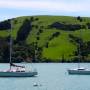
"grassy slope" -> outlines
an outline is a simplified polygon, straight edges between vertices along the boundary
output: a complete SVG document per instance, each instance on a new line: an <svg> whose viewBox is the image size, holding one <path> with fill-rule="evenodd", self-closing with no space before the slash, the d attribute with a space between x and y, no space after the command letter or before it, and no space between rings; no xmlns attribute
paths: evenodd
<svg viewBox="0 0 90 90"><path fill-rule="evenodd" d="M76 46L69 42L69 39L68 34L70 34L70 33L74 35L79 37L80 35L80 30L74 31L73 32L60 30L52 29L47 29L47 26L55 22L61 22L67 24L86 24L86 22L90 22L90 18L83 18L83 22L80 22L80 21L76 19L76 17L60 16L34 16L34 18L39 18L39 20L37 21L35 21L31 24L36 25L38 25L40 28L40 26L44 26L43 31L44 32L39 35L40 39L40 40L37 41L36 38L37 37L36 33L37 33L39 29L33 28L33 29L30 33L27 39L27 43L29 44L36 41L38 42L38 46L39 46L43 47L43 51L42 54L43 58L52 59L53 61L62 59L62 57L63 55L65 59L66 58L70 60L72 57L73 59L73 53L76 49ZM16 25L14 22L16 21L13 22L14 25L13 26L13 35L14 39L16 38L17 34L17 32L25 19L27 18L30 19L30 17L19 17L13 20L17 20L17 21ZM44 47L46 43L47 42L49 37L55 32L56 32L58 31L60 32L60 36L57 36L59 37L52 39L54 40L49 41L49 47L47 48ZM88 41L90 41L90 36L89 38L90 32L90 30L86 29L88 30L82 30L82 37L85 42ZM0 36L2 36L6 35L6 32L4 31L0 31Z"/></svg>
<svg viewBox="0 0 90 90"><path fill-rule="evenodd" d="M51 29L46 29L45 28L44 33L40 34L40 40L38 41L39 45L39 46L43 46L48 40L48 39L53 32L59 31L61 34L59 37L55 38L51 41L49 43L49 48L44 48L43 50L43 54L42 52L43 57L48 58L46 59L51 59L55 61L56 60L61 60L63 55L64 55L64 58L69 60L73 58L73 53L76 49L76 46L69 42L69 39L68 34L70 34L70 33L78 37L80 36L80 30L79 30L72 32L68 32L68 31L66 32L61 30ZM54 22L63 22L67 24L86 24L87 21L88 23L90 19L86 18L83 19L83 22L79 22L75 17L69 17L65 16L67 17L63 16L59 17L60 16L53 16L55 17L51 16L52 17L46 16L38 16L39 20L40 21L36 22L35 21L35 25L37 23L38 25L38 22L43 22L40 24L43 25L45 27L46 27ZM89 35L90 31L90 30L82 30L82 37L84 41L89 41L90 39ZM36 38L34 37L38 36L34 33L38 31L39 30L35 30L33 31L32 32L30 36L29 36L27 40L30 41L36 41Z"/></svg>
<svg viewBox="0 0 90 90"><path fill-rule="evenodd" d="M0 32L0 37L7 37L9 35L9 31L3 31L5 30L1 31Z"/></svg>
<svg viewBox="0 0 90 90"><path fill-rule="evenodd" d="M72 58L73 52L76 48L76 46L69 42L68 33L62 32L60 36L58 38L54 38L49 44L49 48L44 48L43 56L45 57L46 56L49 58L56 60L55 59L61 60L63 55L64 55L65 60L66 59L68 59Z"/></svg>

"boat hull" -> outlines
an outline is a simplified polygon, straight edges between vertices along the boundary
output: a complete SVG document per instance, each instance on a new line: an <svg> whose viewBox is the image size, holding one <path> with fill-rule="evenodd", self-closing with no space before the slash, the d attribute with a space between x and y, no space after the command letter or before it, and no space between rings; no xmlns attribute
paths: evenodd
<svg viewBox="0 0 90 90"><path fill-rule="evenodd" d="M90 75L90 70L68 70L69 75L70 74L74 74L85 75Z"/></svg>
<svg viewBox="0 0 90 90"><path fill-rule="evenodd" d="M37 75L37 72L2 72L4 71L0 72L0 77L32 77Z"/></svg>

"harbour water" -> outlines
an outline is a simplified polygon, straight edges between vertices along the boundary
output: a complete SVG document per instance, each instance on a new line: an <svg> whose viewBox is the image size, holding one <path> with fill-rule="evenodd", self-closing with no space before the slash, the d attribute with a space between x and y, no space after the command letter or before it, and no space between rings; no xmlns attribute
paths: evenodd
<svg viewBox="0 0 90 90"><path fill-rule="evenodd" d="M32 67L37 69L38 73L38 76L34 77L0 77L0 90L90 90L90 75L68 75L67 70L69 68L75 68L77 67L77 63L36 63L32 64L23 64L28 68ZM9 64L0 64L0 69L7 69L9 68ZM85 67L90 69L90 63L81 63L81 67ZM34 84L37 84L37 86L34 86Z"/></svg>

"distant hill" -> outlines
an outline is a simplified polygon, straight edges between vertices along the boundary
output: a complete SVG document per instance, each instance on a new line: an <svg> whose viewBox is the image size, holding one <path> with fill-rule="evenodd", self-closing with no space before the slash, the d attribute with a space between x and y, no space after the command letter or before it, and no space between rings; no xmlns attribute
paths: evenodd
<svg viewBox="0 0 90 90"><path fill-rule="evenodd" d="M9 54L7 56L7 53L9 53L9 46L10 34L9 32L11 23L10 21L12 21L12 31L13 43L13 47L12 58L13 62L19 62L23 61L34 62L77 62L79 58L78 56L80 50L82 60L80 61L83 62L89 62L90 60L90 18L88 17L84 17L76 16L78 17L64 16L22 16L24 17L20 17L14 18L10 20L6 20L2 22L0 22L0 58L0 62L9 62ZM36 57L37 59L34 58Z"/></svg>

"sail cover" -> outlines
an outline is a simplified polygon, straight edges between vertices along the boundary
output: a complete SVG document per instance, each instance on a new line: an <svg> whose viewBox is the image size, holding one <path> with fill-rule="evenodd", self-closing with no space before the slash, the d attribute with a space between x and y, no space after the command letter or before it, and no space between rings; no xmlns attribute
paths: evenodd
<svg viewBox="0 0 90 90"><path fill-rule="evenodd" d="M16 65L12 63L9 64L14 67L18 67L25 68L25 66L22 66Z"/></svg>

